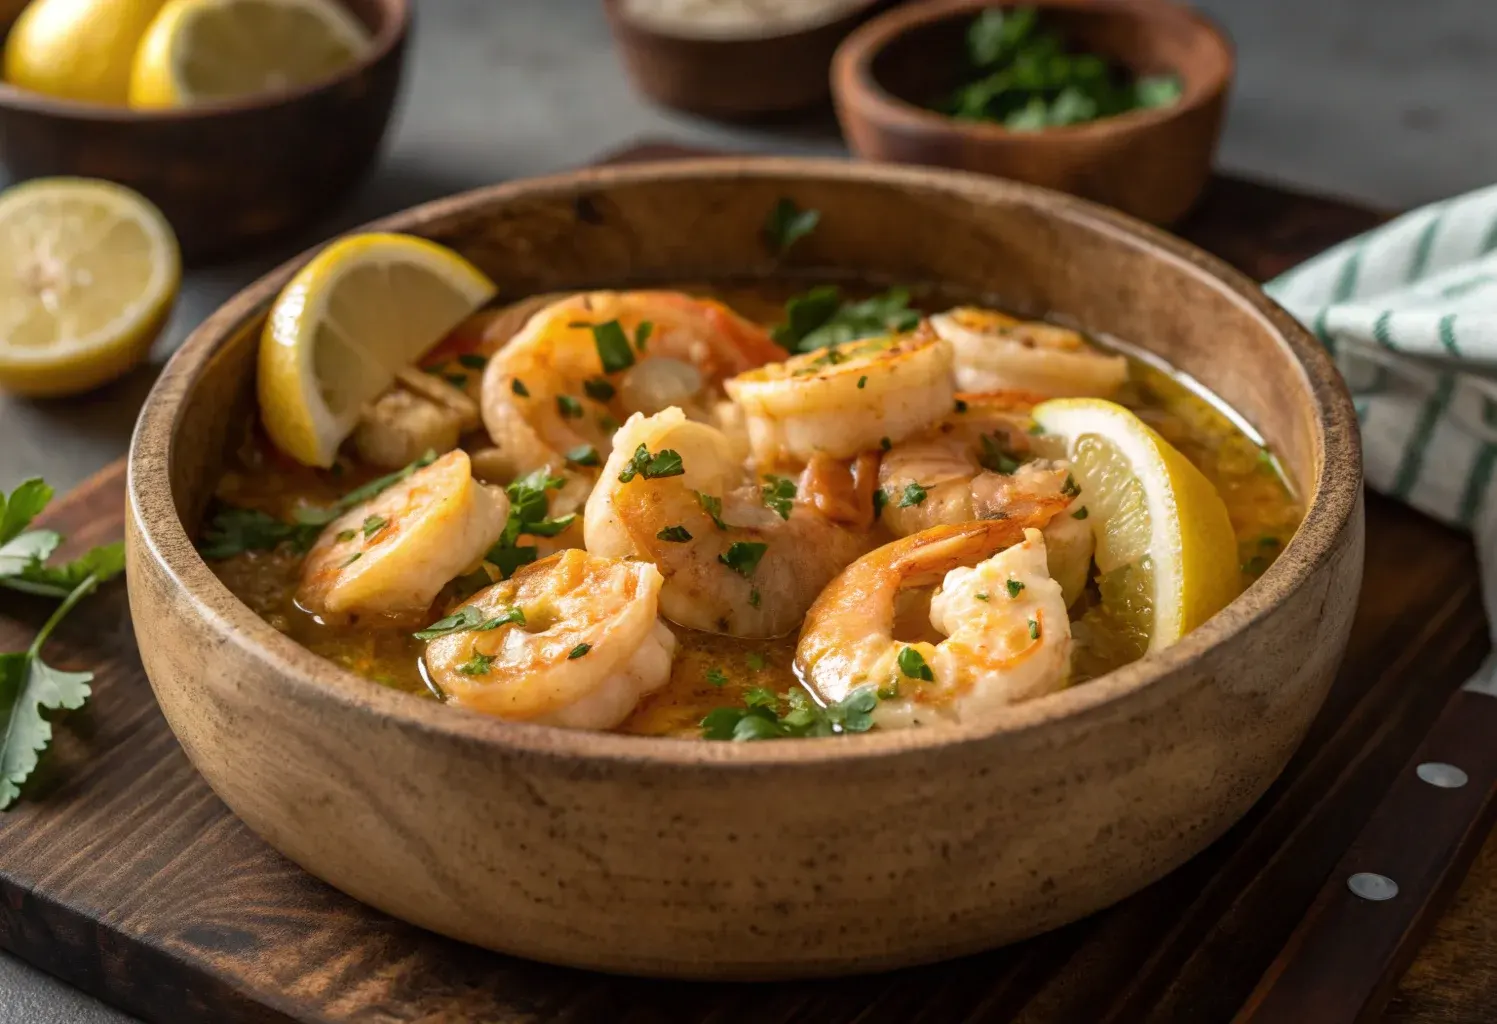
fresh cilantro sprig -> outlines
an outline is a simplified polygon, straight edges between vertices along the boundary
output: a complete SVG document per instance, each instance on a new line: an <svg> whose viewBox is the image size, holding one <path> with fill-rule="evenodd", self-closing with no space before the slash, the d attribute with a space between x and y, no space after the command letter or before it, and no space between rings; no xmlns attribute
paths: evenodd
<svg viewBox="0 0 1497 1024"><path fill-rule="evenodd" d="M46 665L40 651L63 618L102 583L124 570L123 544L117 543L96 547L79 558L61 565L49 566L46 561L63 540L54 530L27 529L50 502L54 490L38 478L21 483L8 497L0 491L0 586L44 597L61 598L61 602L25 651L0 654L0 811L10 807L52 740L52 727L46 713L80 708L89 698L92 673L62 671Z"/></svg>
<svg viewBox="0 0 1497 1024"><path fill-rule="evenodd" d="M745 693L743 708L714 708L700 722L704 739L744 742L757 740L807 738L868 731L873 726L872 713L879 702L873 686L862 686L853 690L840 701L823 708L814 702L805 690L795 686L786 694L778 695L763 687L753 687Z"/></svg>
<svg viewBox="0 0 1497 1024"><path fill-rule="evenodd" d="M773 329L773 339L793 353L805 353L859 339L911 330L919 324L921 317L919 310L910 307L910 291L902 288L894 288L864 300L844 300L838 286L827 285L816 287L787 301L784 322Z"/></svg>

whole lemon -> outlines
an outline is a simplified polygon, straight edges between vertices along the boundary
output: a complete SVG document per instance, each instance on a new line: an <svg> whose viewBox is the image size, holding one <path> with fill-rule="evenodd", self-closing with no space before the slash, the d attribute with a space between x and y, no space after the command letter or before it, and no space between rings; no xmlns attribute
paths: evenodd
<svg viewBox="0 0 1497 1024"><path fill-rule="evenodd" d="M32 0L13 26L5 46L5 78L14 86L48 95L89 102L124 105L127 101L133 61L141 39L166 0Z"/></svg>

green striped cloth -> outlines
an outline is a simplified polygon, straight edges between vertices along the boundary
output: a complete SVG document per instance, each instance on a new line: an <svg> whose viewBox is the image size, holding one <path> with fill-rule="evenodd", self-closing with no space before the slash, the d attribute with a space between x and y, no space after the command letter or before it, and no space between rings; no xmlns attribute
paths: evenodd
<svg viewBox="0 0 1497 1024"><path fill-rule="evenodd" d="M1421 208L1325 252L1266 285L1270 294L1318 335L1334 357L1351 390L1362 431L1368 485L1442 521L1474 531L1485 563L1497 574L1497 501L1493 488L1497 457L1497 218L1497 186Z"/></svg>

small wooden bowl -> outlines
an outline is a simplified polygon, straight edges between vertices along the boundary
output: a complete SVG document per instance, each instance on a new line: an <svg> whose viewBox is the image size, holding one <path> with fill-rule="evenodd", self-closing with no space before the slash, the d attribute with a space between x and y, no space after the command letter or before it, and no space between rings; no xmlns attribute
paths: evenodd
<svg viewBox="0 0 1497 1024"><path fill-rule="evenodd" d="M731 744L582 732L505 722L372 684L306 651L230 594L191 543L231 443L254 412L254 359L266 309L306 256L266 276L207 319L167 365L145 405L129 453L127 553L130 604L145 668L172 729L217 794L270 844L325 881L393 915L469 942L530 958L611 971L688 977L763 978L855 972L941 959L992 947L1068 922L1133 893L1201 850L1247 810L1282 768L1323 700L1345 647L1362 569L1363 519L1357 423L1348 394L1323 348L1243 275L1181 241L1096 205L1028 186L976 175L836 161L729 159L599 169L502 185L430 204L379 222L377 229L415 232L460 249L511 296L631 283L785 277L759 240L765 213L783 196L822 213L819 228L796 246L795 264L888 280L941 282L991 293L1024 313L1051 311L1145 346L1213 389L1263 432L1300 486L1307 516L1281 556L1244 595L1173 647L1092 682L1019 706L987 723L811 740Z"/></svg>
<svg viewBox="0 0 1497 1024"><path fill-rule="evenodd" d="M680 110L723 119L746 119L808 108L829 96L829 69L835 49L848 33L888 0L872 0L833 21L774 36L739 39L720 39L671 35L630 19L622 10L623 0L604 0L604 7L626 68L638 89L657 103Z"/></svg>
<svg viewBox="0 0 1497 1024"><path fill-rule="evenodd" d="M1137 74L1175 72L1183 79L1184 93L1172 107L1132 112L1084 124L1017 133L996 124L958 121L924 106L961 84L966 64L964 38L969 23L984 8L1022 6L988 0L935 0L900 7L865 24L846 39L834 58L832 81L836 108L847 142L857 155L874 160L946 166L1009 177L1093 199L1155 223L1173 224L1193 205L1208 180L1234 68L1233 49L1224 34L1202 14L1163 0L1027 0L1021 5L1037 7L1045 21L1060 28L1077 49L1109 58Z"/></svg>
<svg viewBox="0 0 1497 1024"><path fill-rule="evenodd" d="M151 111L62 100L0 84L0 161L13 179L66 175L108 179L137 190L161 208L177 235L185 258L196 262L221 257L314 220L342 200L374 162L398 92L410 16L408 0L342 0L375 37L369 56L331 79L300 89L179 110ZM27 0L0 0L0 23L7 34Z"/></svg>

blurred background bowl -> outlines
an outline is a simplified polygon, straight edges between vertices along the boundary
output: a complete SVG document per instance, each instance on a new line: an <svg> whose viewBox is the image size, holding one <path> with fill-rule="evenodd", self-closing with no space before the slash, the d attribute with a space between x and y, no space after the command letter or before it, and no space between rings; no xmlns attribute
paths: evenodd
<svg viewBox="0 0 1497 1024"><path fill-rule="evenodd" d="M868 0L830 21L772 35L726 38L672 34L631 18L624 8L625 0L602 0L625 67L638 90L659 104L692 113L727 119L746 119L800 110L826 100L830 92L829 69L838 44L869 15L888 4L888 0Z"/></svg>
<svg viewBox="0 0 1497 1024"><path fill-rule="evenodd" d="M869 21L847 37L834 58L832 89L844 136L855 155L874 160L944 166L998 175L1070 192L1160 224L1173 223L1192 206L1209 178L1235 64L1231 44L1219 28L1200 13L1164 0L1027 0L1021 3L996 3L991 0L933 0L907 4ZM925 107L961 84L966 70L965 35L974 18L985 8L1037 7L1043 22L1060 30L1077 51L1100 55L1139 76L1172 72L1182 79L1183 94L1173 106L1134 111L1082 124L1016 133L996 123L957 120Z"/></svg>
<svg viewBox="0 0 1497 1024"><path fill-rule="evenodd" d="M369 30L374 41L367 57L328 80L294 90L174 110L139 110L59 99L0 84L0 161L12 181L59 175L104 178L137 190L161 208L179 238L185 260L198 262L222 257L311 221L340 201L374 164L397 96L410 20L410 0L340 0ZM27 0L0 0L0 23L7 34Z"/></svg>

